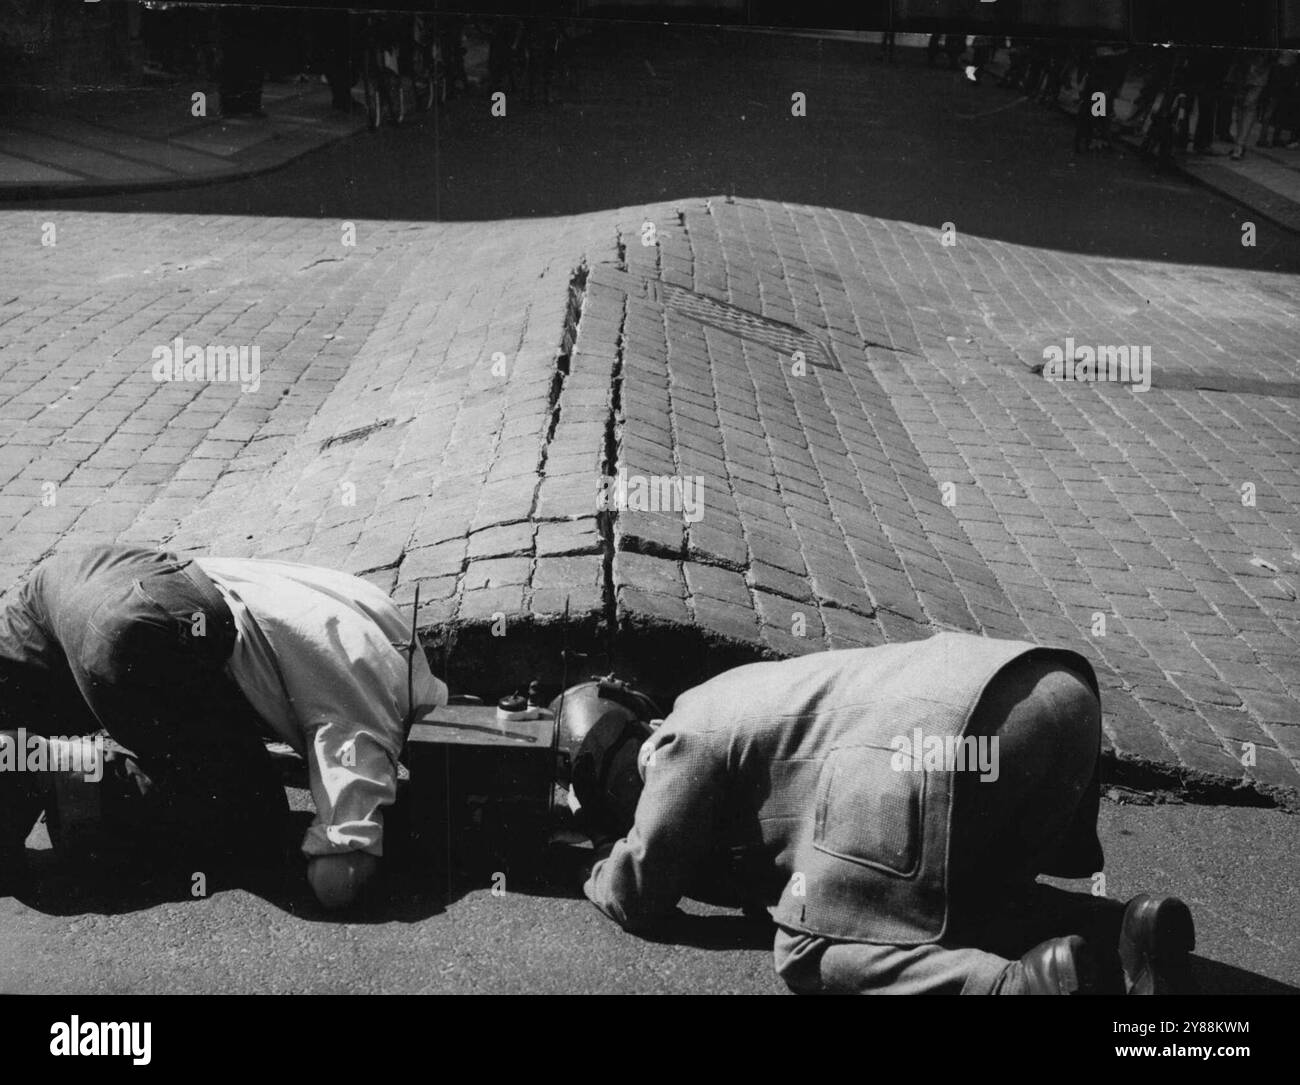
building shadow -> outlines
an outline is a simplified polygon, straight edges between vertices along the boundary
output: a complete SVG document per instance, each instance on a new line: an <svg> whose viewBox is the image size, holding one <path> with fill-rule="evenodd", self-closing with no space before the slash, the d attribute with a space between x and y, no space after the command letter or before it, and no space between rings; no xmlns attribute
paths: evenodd
<svg viewBox="0 0 1300 1085"><path fill-rule="evenodd" d="M179 191L52 202L63 209L181 214L283 216L336 220L479 221L569 215L664 202L745 197L822 207L941 229L944 222L977 236L1037 247L1119 258L1300 271L1300 255L1281 244L1251 248L1240 244L1243 209L1177 175L1156 176L1151 165L1131 153L1076 155L1072 120L1013 91L926 64L923 49L900 49L898 64L877 64L871 46L858 42L761 34L726 28L613 24L599 27L578 42L573 76L550 105L507 94L505 116L494 116L486 87L452 99L398 128L383 127L322 149L277 172L242 181Z"/></svg>

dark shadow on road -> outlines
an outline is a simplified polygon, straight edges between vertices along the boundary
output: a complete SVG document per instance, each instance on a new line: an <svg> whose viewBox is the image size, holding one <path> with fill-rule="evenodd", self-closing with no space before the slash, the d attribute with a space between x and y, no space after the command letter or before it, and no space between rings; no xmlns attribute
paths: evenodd
<svg viewBox="0 0 1300 1085"><path fill-rule="evenodd" d="M29 850L30 884L14 896L24 905L47 916L122 915L145 911L163 904L192 903L199 907L206 898L240 889L305 922L354 925L415 924L441 915L462 896L491 885L495 868L505 867L502 887L529 897L579 899L584 852L574 848L552 848L539 855L510 857L482 854L459 857L454 869L442 864L416 864L403 855L387 867L359 905L336 913L319 907L308 888L302 862L276 866L228 868L207 864L202 895L194 893L193 873L183 864L160 865L156 855L123 847L93 853L59 854L51 850ZM712 951L765 950L771 947L775 928L768 913L758 909L742 911L729 896L701 892L694 894L713 914L689 913L679 909L663 921L636 933L645 941ZM1300 995L1300 987L1196 954L1191 958L1197 993L1212 995Z"/></svg>
<svg viewBox="0 0 1300 1085"><path fill-rule="evenodd" d="M299 845L313 820L303 763L296 757L276 758L292 808L272 856L257 862L245 854L220 856L186 848L185 842L111 830L101 823L82 822L75 840L55 850L42 822L28 838L26 884L14 895L22 904L48 915L120 915L143 911L165 903L199 902L224 892L241 889L302 920L356 924L417 923L441 914L466 894L483 889L542 898L582 899L582 868L590 849L543 846L544 836L510 831L510 822L490 828L438 821L417 824L411 817L410 790L400 790L398 803L387 811L384 860L375 879L356 906L336 913L320 906L310 890Z"/></svg>
<svg viewBox="0 0 1300 1085"><path fill-rule="evenodd" d="M925 65L923 50L901 50L898 64L883 64L866 44L727 31L639 26L608 27L582 43L575 84L561 89L561 102L549 106L508 95L506 117L492 117L486 91L451 101L413 124L357 135L283 169L248 181L136 196L46 202L43 206L68 210L307 217L340 220L467 221L565 215L653 203L735 195L822 206L940 229L948 221L958 232L1026 245L1112 257L1300 272L1300 245L1282 229L1265 225L1255 249L1240 244L1244 208L1179 176L1160 176L1130 152L1074 154L1072 124L1058 110L1030 103L1014 92ZM792 94L806 95L806 116L792 116Z"/></svg>
<svg viewBox="0 0 1300 1085"><path fill-rule="evenodd" d="M1300 995L1300 987L1280 981L1224 963L1193 955L1192 960L1193 976L1202 994L1221 995Z"/></svg>
<svg viewBox="0 0 1300 1085"><path fill-rule="evenodd" d="M275 869L245 868L207 871L202 895L196 895L190 872L177 869L159 869L144 862L125 864L117 862L94 864L62 862L49 853L33 861L28 887L14 896L33 911L56 916L99 915L114 916L146 911L162 904L191 903L200 906L205 899L240 889L299 919L310 922L359 924L416 923L441 915L452 902L471 887L465 879L449 879L444 872L385 872L357 906L336 912L322 908L311 895L301 863ZM451 896L450 885L459 883L463 892Z"/></svg>
<svg viewBox="0 0 1300 1085"><path fill-rule="evenodd" d="M26 885L14 895L22 904L46 915L121 915L148 910L161 904L189 902L196 904L227 891L243 890L300 919L312 922L383 923L416 923L439 914L477 884L473 871L435 863L416 864L407 856L386 865L355 907L336 913L319 906L308 886L305 861L294 845L311 822L311 815L300 811L292 815L286 838L288 861L253 863L209 856L187 860L146 843L97 833L64 850L28 847Z"/></svg>
<svg viewBox="0 0 1300 1085"><path fill-rule="evenodd" d="M26 887L14 896L27 907L47 915L70 916L92 914L114 916L147 910L161 904L191 901L198 905L207 898L235 889L244 890L297 914L295 877L301 882L303 871L286 868L223 867L204 862L202 871L189 870L175 863L161 863L158 856L144 853L142 849L116 848L111 851L79 851L74 854L62 854L49 850L28 853L29 872Z"/></svg>
<svg viewBox="0 0 1300 1085"><path fill-rule="evenodd" d="M645 940L658 943L682 945L700 949L718 951L731 951L743 949L771 949L776 929L768 916L734 915L695 915L679 912L651 930L637 933Z"/></svg>

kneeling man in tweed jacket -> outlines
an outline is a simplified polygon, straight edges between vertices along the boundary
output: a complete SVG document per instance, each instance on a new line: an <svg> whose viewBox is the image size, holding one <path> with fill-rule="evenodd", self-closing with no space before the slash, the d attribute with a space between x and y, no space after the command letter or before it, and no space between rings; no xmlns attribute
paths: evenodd
<svg viewBox="0 0 1300 1085"><path fill-rule="evenodd" d="M794 991L812 993L1161 993L1182 983L1194 937L1190 912L1177 898L1142 895L1127 904L1038 885L1036 875L1087 878L1103 869L1097 832L1101 716L1097 680L1087 660L1072 652L948 632L924 641L829 652L735 668L687 692L638 753L644 788L635 800L634 822L621 840L599 849L584 892L607 915L630 931L648 931L676 913L676 904L727 869L750 907L765 907L775 921L776 971ZM607 779L638 778L607 765Z"/></svg>

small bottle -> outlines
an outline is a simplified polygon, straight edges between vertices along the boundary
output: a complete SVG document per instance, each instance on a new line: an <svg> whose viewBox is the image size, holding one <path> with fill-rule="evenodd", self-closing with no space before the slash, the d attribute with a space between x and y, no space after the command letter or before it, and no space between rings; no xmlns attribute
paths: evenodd
<svg viewBox="0 0 1300 1085"><path fill-rule="evenodd" d="M517 693L502 698L498 701L496 716L499 723L503 723L534 718L525 697Z"/></svg>

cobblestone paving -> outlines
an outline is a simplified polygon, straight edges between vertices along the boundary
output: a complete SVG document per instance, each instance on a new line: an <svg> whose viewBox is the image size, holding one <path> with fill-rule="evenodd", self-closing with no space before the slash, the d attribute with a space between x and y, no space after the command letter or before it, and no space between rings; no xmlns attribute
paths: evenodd
<svg viewBox="0 0 1300 1085"><path fill-rule="evenodd" d="M688 626L719 642L779 654L918 637L942 627L1065 643L1092 658L1106 688L1106 741L1119 758L1184 774L1187 782L1235 783L1297 795L1300 754L1300 482L1294 278L1267 272L1090 255L965 232L945 247L935 224L721 193L574 216L449 224L357 220L355 246L342 244L340 221L248 216L134 215L28 209L6 212L0 278L0 590L57 547L120 538L197 551L313 560L363 574L408 603L418 582L426 633L445 623L489 624L497 614L552 618L564 608L622 626ZM1153 388L1048 381L1034 369L1069 336L1077 343L1151 345ZM152 379L152 352L181 336L187 345L258 346L261 386ZM830 347L839 368L793 357L760 334L700 322L674 290L688 290L808 334ZM702 511L599 507L601 477L699 479ZM40 246L45 222L57 226L57 246Z"/></svg>
<svg viewBox="0 0 1300 1085"><path fill-rule="evenodd" d="M1281 328L1294 314L1276 277L1073 258L972 238L944 249L933 230L822 209L722 198L508 227L358 223L354 249L323 224L312 239L286 220L59 217L62 247L3 295L3 579L7 585L58 545L127 537L189 550L307 559L362 572L406 601L420 581L423 625L523 614L603 613L612 588L620 619L679 622L781 654L915 637L944 626L1071 644L1097 663L1107 690L1107 739L1122 756L1293 789L1300 715L1297 401L1291 397L1160 389L1161 374L1223 368L1211 352L1235 359L1234 373L1283 384L1296 373ZM647 276L807 330L831 345L843 369L796 365L776 348L728 334L644 295ZM1150 341L1156 349L1152 390L1043 380L1029 365L1067 332L1081 342ZM180 336L190 344L259 344L262 387L153 380L150 351ZM611 584L595 497L604 472L700 479L704 512L615 510ZM590 262L568 375L555 387L573 270ZM84 244L108 254L91 273L66 256ZM1117 319L1118 300L1140 290L1141 307ZM641 222L657 223L656 244L640 245ZM1242 769L1243 742L1254 744L1256 765ZM1242 484L1255 486L1255 507L1242 505Z"/></svg>
<svg viewBox="0 0 1300 1085"><path fill-rule="evenodd" d="M620 516L621 547L683 557L680 578L616 559L620 596L657 612L742 637L757 621L769 646L791 652L910 636L916 625L967 628L1070 645L1094 660L1107 691L1107 739L1121 756L1293 789L1300 746L1297 507L1300 418L1289 388L1297 368L1286 344L1297 310L1280 276L1097 261L975 239L942 248L937 231L812 208L715 200L682 214L680 230L661 235L663 278L828 337L844 363L844 374L811 367L796 378L790 357L669 315L665 330L631 323L644 303L630 301L625 349L623 459L630 472L702 474L710 497L706 517L694 526L668 514ZM1068 334L1081 343L1154 343L1155 387L1147 393L1116 384L1047 381L1029 366ZM1161 379L1213 371L1283 395L1160 389ZM788 635L792 613L816 606L802 642Z"/></svg>

